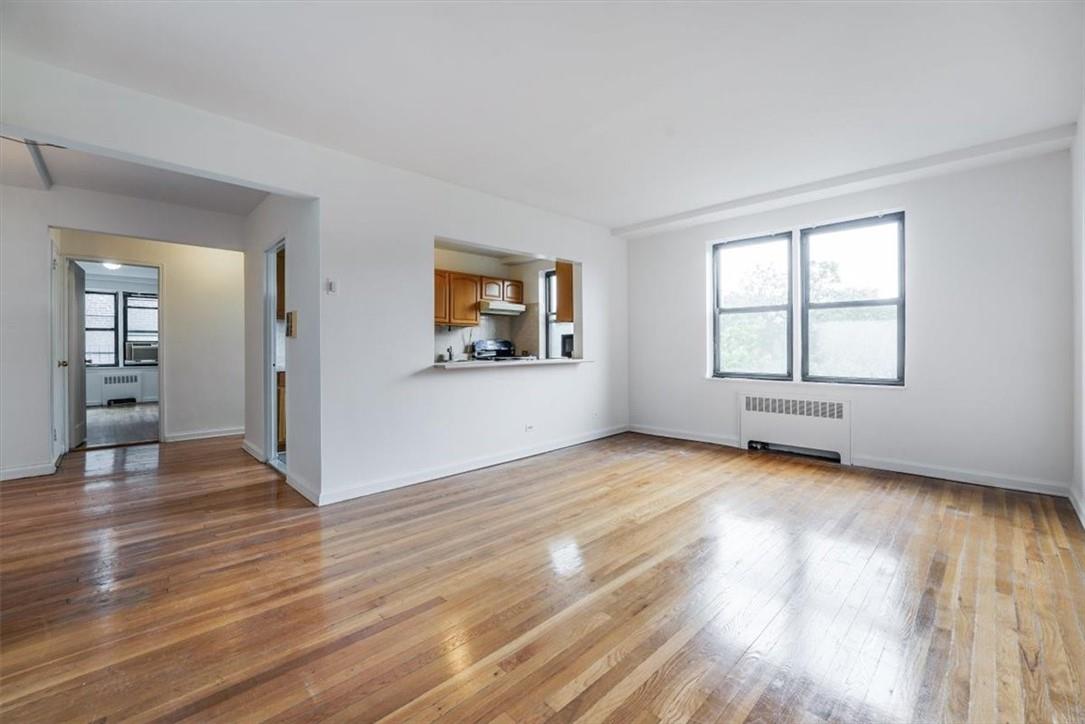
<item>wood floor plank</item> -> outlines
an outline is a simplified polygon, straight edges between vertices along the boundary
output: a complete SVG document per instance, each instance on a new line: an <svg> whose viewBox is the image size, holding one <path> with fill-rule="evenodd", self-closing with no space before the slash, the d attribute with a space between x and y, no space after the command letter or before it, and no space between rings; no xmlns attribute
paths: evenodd
<svg viewBox="0 0 1085 724"><path fill-rule="evenodd" d="M650 722L1085 721L1085 534L1067 500L629 433L506 464L318 509L290 489L278 474L244 454L235 438L84 451L66 456L57 475L0 484L0 717L7 721L249 721Z"/></svg>

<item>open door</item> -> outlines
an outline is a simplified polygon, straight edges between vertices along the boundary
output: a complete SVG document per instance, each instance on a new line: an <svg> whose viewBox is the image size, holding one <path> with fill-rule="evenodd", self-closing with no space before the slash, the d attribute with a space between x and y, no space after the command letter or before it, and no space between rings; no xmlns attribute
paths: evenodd
<svg viewBox="0 0 1085 724"><path fill-rule="evenodd" d="M84 443L86 438L85 315L85 271L70 259L67 263L67 358L57 363L67 369L68 415L68 449L74 449Z"/></svg>

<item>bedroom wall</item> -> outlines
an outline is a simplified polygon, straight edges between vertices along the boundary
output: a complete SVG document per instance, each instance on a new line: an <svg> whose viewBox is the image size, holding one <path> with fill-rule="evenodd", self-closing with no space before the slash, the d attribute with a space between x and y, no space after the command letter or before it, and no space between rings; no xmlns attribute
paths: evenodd
<svg viewBox="0 0 1085 724"><path fill-rule="evenodd" d="M50 283L51 247L50 226L79 229L100 230L142 238L180 240L196 245L241 249L243 218L110 194L58 187L45 191L0 185L0 330L0 475L3 479L52 473L56 456L53 449L51 376Z"/></svg>

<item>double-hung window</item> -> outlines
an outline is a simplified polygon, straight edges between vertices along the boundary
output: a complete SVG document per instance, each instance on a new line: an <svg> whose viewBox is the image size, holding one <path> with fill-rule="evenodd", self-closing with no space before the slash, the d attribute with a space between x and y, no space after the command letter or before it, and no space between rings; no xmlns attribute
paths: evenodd
<svg viewBox="0 0 1085 724"><path fill-rule="evenodd" d="M802 379L806 381L899 385L904 383L905 304L904 291L904 213L900 212L875 217L808 228L801 231L801 250L803 277L802 312Z"/></svg>
<svg viewBox="0 0 1085 724"><path fill-rule="evenodd" d="M124 296L125 318L125 342L158 342L158 297L154 294L125 292Z"/></svg>
<svg viewBox="0 0 1085 724"><path fill-rule="evenodd" d="M793 318L798 310L801 333L800 365L802 381L886 385L904 385L905 347L904 212L800 229L800 249L793 253L791 232L714 244L712 257L714 374L718 377L793 380ZM797 259L801 272L800 301L792 299L792 259Z"/></svg>
<svg viewBox="0 0 1085 724"><path fill-rule="evenodd" d="M117 293L89 291L85 293L84 321L85 325L85 357L87 366L118 366L117 337Z"/></svg>
<svg viewBox="0 0 1085 724"><path fill-rule="evenodd" d="M762 379L790 379L792 375L792 273L791 266L792 234L788 232L779 234L716 244L713 249L714 301L714 374L720 377L742 377Z"/></svg>

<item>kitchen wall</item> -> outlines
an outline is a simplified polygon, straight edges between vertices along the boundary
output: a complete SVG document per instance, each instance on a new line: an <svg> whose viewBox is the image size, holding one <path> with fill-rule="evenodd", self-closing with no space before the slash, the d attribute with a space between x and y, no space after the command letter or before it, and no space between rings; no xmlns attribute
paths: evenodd
<svg viewBox="0 0 1085 724"><path fill-rule="evenodd" d="M1060 152L655 235L630 242L631 418L634 429L670 436L738 444L738 395L755 390L852 400L852 447L855 464L961 480L1066 494L1071 473L1071 310L1069 153ZM710 242L774 232L897 209L906 211L907 327L906 388L892 388L722 380L708 377L709 325L707 268Z"/></svg>
<svg viewBox="0 0 1085 724"><path fill-rule="evenodd" d="M0 478L50 474L57 454L52 445L52 368L42 362L51 359L50 298L51 226L104 230L145 238L183 240L191 244L240 248L243 218L122 196L58 187L45 191L0 185L0 330L0 401Z"/></svg>
<svg viewBox="0 0 1085 724"><path fill-rule="evenodd" d="M67 229L56 230L61 254L82 259L111 260L160 267L160 348L161 414L166 441L243 433L244 425L243 406L244 374L244 258L242 252Z"/></svg>
<svg viewBox="0 0 1085 724"><path fill-rule="evenodd" d="M292 347L319 357L319 375L302 372L288 346L290 373L312 385L307 401L319 409L319 419L305 431L319 440L319 478L306 481L325 503L417 482L602 436L625 428L628 418L626 245L604 228L345 154L6 52L0 63L0 118L10 132L181 169L198 169L217 178L270 191L319 198L319 243L305 252L305 272L299 277L288 249L288 285L301 284L303 293L293 295L303 326ZM488 246L583 261L582 305L588 362L574 365L453 371L434 369L432 335L434 238L465 239ZM311 455L311 443L290 433L290 464L296 455ZM482 405L500 405L503 423L495 427L489 415L464 413ZM322 290L326 278L337 282L334 295ZM287 405L292 416L299 391L296 386Z"/></svg>

